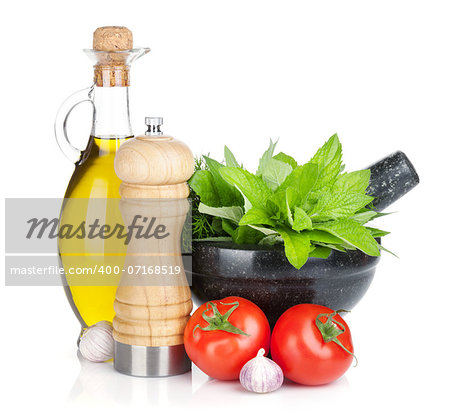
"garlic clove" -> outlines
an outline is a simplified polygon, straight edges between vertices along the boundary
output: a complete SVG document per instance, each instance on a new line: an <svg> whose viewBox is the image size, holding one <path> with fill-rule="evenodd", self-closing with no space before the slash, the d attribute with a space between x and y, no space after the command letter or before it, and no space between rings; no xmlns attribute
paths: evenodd
<svg viewBox="0 0 450 415"><path fill-rule="evenodd" d="M82 356L87 360L94 362L104 362L111 359L113 356L114 342L112 332L113 334L112 324L107 321L101 321L86 329L80 339L79 350Z"/></svg>
<svg viewBox="0 0 450 415"><path fill-rule="evenodd" d="M245 389L252 392L261 393L265 393L272 392L280 388L283 383L284 377L283 373L279 365L270 359L264 356L265 352L265 349L259 349L257 356L246 363L241 370L240 375L240 382Z"/></svg>

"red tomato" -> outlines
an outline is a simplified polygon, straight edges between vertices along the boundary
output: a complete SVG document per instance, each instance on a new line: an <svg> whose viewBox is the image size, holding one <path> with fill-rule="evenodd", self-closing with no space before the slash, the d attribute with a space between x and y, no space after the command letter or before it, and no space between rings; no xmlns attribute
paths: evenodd
<svg viewBox="0 0 450 415"><path fill-rule="evenodd" d="M343 319L330 308L318 305L308 304L302 304L290 308L279 318L273 330L271 344L271 352L272 358L282 369L286 377L295 382L307 385L320 385L334 381L345 373L353 361L353 345L349 328ZM318 325L322 328L319 330L316 320L320 314ZM336 343L341 343L342 347Z"/></svg>
<svg viewBox="0 0 450 415"><path fill-rule="evenodd" d="M256 356L260 348L264 348L267 355L270 345L270 328L267 318L260 308L250 301L240 297L231 296L220 300L211 301L204 304L195 311L188 322L184 334L184 340L186 351L192 362L208 375L214 378L224 380L231 380L238 379L240 371L244 364Z"/></svg>

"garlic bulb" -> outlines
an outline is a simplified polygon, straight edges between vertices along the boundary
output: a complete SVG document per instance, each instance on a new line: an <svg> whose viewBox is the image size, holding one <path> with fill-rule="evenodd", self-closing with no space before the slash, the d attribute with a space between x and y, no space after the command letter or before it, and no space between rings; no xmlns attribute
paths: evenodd
<svg viewBox="0 0 450 415"><path fill-rule="evenodd" d="M112 324L107 321L101 321L85 330L79 342L79 351L84 358L92 362L103 362L112 358L114 345Z"/></svg>
<svg viewBox="0 0 450 415"><path fill-rule="evenodd" d="M272 392L280 388L284 379L283 373L278 364L264 356L265 352L265 349L259 349L257 356L246 363L241 370L240 375L240 382L244 388L251 392L264 393Z"/></svg>

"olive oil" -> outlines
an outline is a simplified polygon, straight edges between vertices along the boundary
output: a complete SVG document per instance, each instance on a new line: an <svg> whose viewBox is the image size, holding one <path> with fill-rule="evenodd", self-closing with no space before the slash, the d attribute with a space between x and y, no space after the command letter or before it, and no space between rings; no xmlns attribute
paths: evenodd
<svg viewBox="0 0 450 415"><path fill-rule="evenodd" d="M113 304L116 290L116 286L110 284L114 277L119 277L117 270L122 270L123 258L119 255L123 247L117 245L117 239L95 240L85 238L59 239L59 246L61 261L66 273L66 293L73 309L83 326L89 326L103 320L111 321L114 316ZM106 224L119 224L123 222L118 206L120 181L114 171L114 158L118 147L130 137L113 139L93 137L91 135L87 148L83 153L70 181L65 196L65 200L60 219L60 227L65 224L78 225L84 221L88 223L95 219L99 219ZM73 276L74 270L84 270L86 285L71 285L79 284L80 274ZM91 285L94 281L100 281L102 285ZM74 278L79 282L73 282Z"/></svg>

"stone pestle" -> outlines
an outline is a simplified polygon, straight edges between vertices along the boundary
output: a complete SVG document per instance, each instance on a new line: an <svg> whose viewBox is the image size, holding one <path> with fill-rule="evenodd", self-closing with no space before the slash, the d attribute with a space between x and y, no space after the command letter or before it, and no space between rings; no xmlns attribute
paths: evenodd
<svg viewBox="0 0 450 415"><path fill-rule="evenodd" d="M373 205L376 211L382 211L396 201L402 197L416 186L419 182L419 177L413 165L403 152L397 151L367 168L371 170L371 178L366 193L374 197Z"/></svg>

